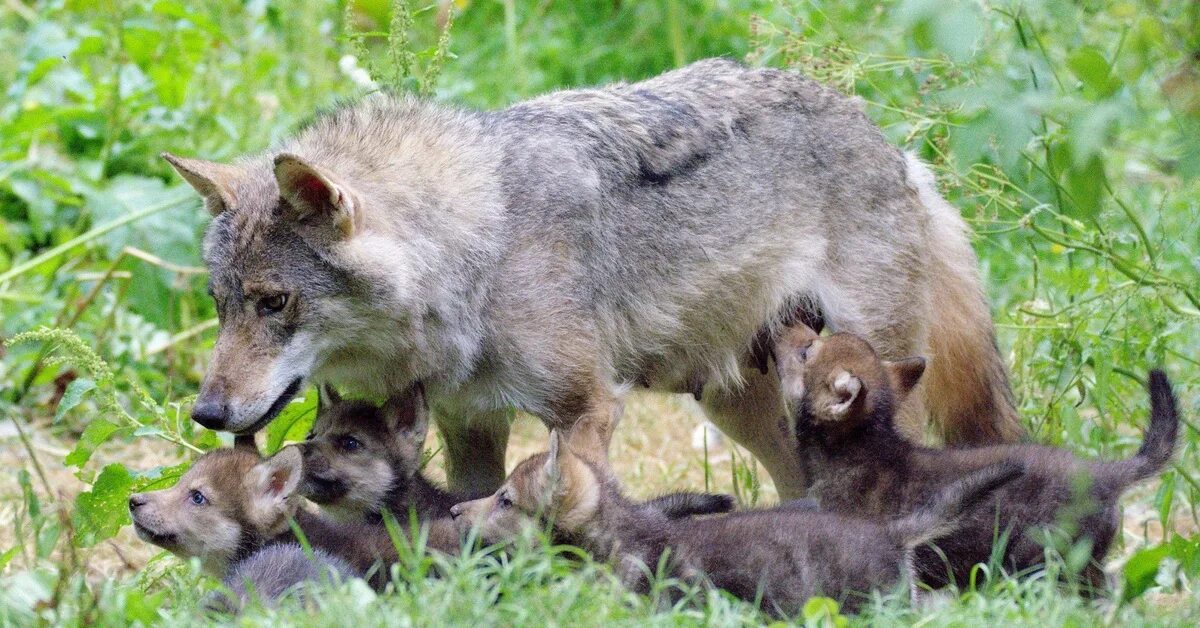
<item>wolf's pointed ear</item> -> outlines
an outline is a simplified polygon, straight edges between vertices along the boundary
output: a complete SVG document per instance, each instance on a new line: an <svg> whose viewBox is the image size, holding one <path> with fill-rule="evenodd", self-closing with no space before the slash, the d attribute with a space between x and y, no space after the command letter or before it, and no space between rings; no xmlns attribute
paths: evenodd
<svg viewBox="0 0 1200 628"><path fill-rule="evenodd" d="M327 383L322 383L318 385L318 410L325 410L342 401L341 396L333 386Z"/></svg>
<svg viewBox="0 0 1200 628"><path fill-rule="evenodd" d="M338 182L334 176L294 155L285 153L276 157L274 170L281 197L286 200L294 212L292 217L297 221L315 223L322 221L331 226L340 237L353 236L357 210L355 198L344 184Z"/></svg>
<svg viewBox="0 0 1200 628"><path fill-rule="evenodd" d="M927 361L922 357L912 357L892 362L885 361L884 366L898 402L904 401L916 386L925 370Z"/></svg>
<svg viewBox="0 0 1200 628"><path fill-rule="evenodd" d="M183 158L163 151L160 156L170 164L204 199L206 208L213 217L234 206L236 199L233 192L235 182L240 175L240 170L233 166L196 159Z"/></svg>
<svg viewBox="0 0 1200 628"><path fill-rule="evenodd" d="M843 370L836 375L830 387L836 400L830 405L829 410L834 417L841 418L848 414L861 394L863 386L861 379L847 371Z"/></svg>
<svg viewBox="0 0 1200 628"><path fill-rule="evenodd" d="M426 402L422 384L416 383L405 391L388 399L383 408L383 413L388 429L399 439L410 445L414 446L419 450L423 447L429 424L429 411Z"/></svg>
<svg viewBox="0 0 1200 628"><path fill-rule="evenodd" d="M290 445L282 449L273 456L257 464L246 477L247 487L250 498L252 516L264 524L282 516L290 514L289 507L303 476L303 456L298 446Z"/></svg>

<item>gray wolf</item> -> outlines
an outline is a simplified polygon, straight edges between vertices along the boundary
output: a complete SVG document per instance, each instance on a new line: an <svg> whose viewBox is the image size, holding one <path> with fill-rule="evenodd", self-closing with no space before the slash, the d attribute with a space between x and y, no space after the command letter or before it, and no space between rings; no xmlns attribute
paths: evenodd
<svg viewBox="0 0 1200 628"><path fill-rule="evenodd" d="M397 561L397 551L385 526L356 522L337 522L300 508L302 499L297 491L303 475L301 452L291 445L265 461L251 448L216 449L199 458L172 488L130 496L129 509L138 537L182 557L198 557L207 573L223 579L244 577L258 570L274 566L268 561L244 562L265 548L299 543L288 521L294 521L311 547L338 560L330 565L343 572L339 565L348 564L355 576L372 578L372 583L381 588L387 575L382 567ZM430 524L425 532L427 548L455 554L460 548L454 524L448 520L446 525ZM260 594L270 586L256 589Z"/></svg>
<svg viewBox="0 0 1200 628"><path fill-rule="evenodd" d="M230 614L236 614L253 600L268 606L274 605L280 598L295 591L303 592L303 586L309 583L331 584L355 577L353 568L343 560L321 549L311 549L311 554L298 543L277 543L265 547L231 564L227 574L222 581L222 588L204 600L206 610Z"/></svg>
<svg viewBox="0 0 1200 628"><path fill-rule="evenodd" d="M905 429L918 434L927 416L953 445L1016 440L1022 435L964 222L942 198L927 167L890 145L852 99L796 74L713 58L637 83L555 92L494 112L468 111L402 97L381 96L333 109L268 151L222 164L164 154L213 215L203 247L221 325L192 417L206 427L248 434L268 423L307 382L326 382L381 399L423 382L445 442L451 488L474 493L491 492L505 477L504 453L513 408L537 415L551 428L572 429L576 449L602 463L628 387L697 395L711 420L760 459L784 498L800 497L806 483L774 377L756 349L799 312L866 337L889 359L924 353L931 358L922 393L905 405Z"/></svg>
<svg viewBox="0 0 1200 628"><path fill-rule="evenodd" d="M365 401L344 399L331 387L321 386L317 415L312 430L303 446L305 479L299 492L338 518L380 521L383 510L389 510L403 521L410 511L421 521L449 517L452 505L468 500L470 496L449 492L430 481L421 472L429 415L421 386L417 385L379 405ZM645 503L672 518L728 512L735 506L729 495L677 492L655 498Z"/></svg>
<svg viewBox="0 0 1200 628"><path fill-rule="evenodd" d="M499 544L510 542L531 530L548 530L552 542L573 544L612 565L621 581L633 590L644 593L651 589L650 576L657 571L688 583L719 588L745 600L758 600L766 611L787 617L796 615L809 597L823 595L835 598L846 608L855 609L871 591L893 588L910 576L913 548L956 531L962 516L994 491L1021 475L1020 465L1002 464L969 475L959 482L936 492L926 505L893 522L881 523L798 507L781 507L704 518L669 520L660 513L627 500L607 469L573 453L554 431L549 452L535 455L520 463L495 495L454 506L453 512L464 533L474 530L484 542Z"/></svg>
<svg viewBox="0 0 1200 628"><path fill-rule="evenodd" d="M1119 527L1118 497L1134 483L1157 475L1172 458L1179 424L1177 405L1167 376L1160 370L1151 371L1148 383L1152 417L1143 444L1132 458L1116 461L1083 461L1065 450L1031 443L942 450L914 445L896 431L894 420L897 405L911 392L925 365L919 357L893 362L882 360L864 339L845 333L824 337L799 324L781 337L775 349L782 386L794 410L800 456L809 471L810 493L824 509L848 515L887 518L904 515L923 506L927 496L968 473L1004 461L1025 465L1026 475L996 492L993 500L978 505L955 534L937 540L936 547L919 547L915 561L923 583L933 586L967 582L972 565L989 560L997 531L1009 536L1003 551L1003 567L1017 573L1043 566L1048 541L1061 551L1082 543L1090 544L1090 562L1079 575L1091 593L1100 591L1105 584L1101 563Z"/></svg>

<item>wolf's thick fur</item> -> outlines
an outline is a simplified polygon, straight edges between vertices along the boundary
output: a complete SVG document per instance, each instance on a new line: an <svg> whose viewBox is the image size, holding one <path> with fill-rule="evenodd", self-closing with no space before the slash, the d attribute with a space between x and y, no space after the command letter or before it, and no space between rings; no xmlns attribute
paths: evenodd
<svg viewBox="0 0 1200 628"><path fill-rule="evenodd" d="M667 575L687 582L717 587L746 600L759 600L764 610L786 617L795 616L808 598L822 594L837 599L844 608L855 609L871 591L892 588L911 576L913 549L931 539L955 532L965 513L1000 487L1016 479L1022 472L1020 465L1004 464L978 471L930 496L929 504L894 522L880 523L793 506L693 519L670 520L657 511L627 500L607 469L574 455L554 433L550 450L521 462L494 496L454 506L453 511L464 532L475 529L483 541L493 543L509 542L530 529L548 529L555 543L571 543L612 564L625 585L643 594L650 589L650 576L662 565Z"/></svg>
<svg viewBox="0 0 1200 628"><path fill-rule="evenodd" d="M215 215L204 246L222 327L193 417L211 427L245 433L263 426L310 377L382 397L424 381L444 435L453 487L491 490L501 482L510 407L536 413L551 427L574 428L573 441L591 459L604 461L624 389L633 384L698 395L714 421L761 459L784 497L799 496L805 483L779 399L777 379L751 368L751 350L799 308L812 310L833 328L865 335L889 358L927 352L931 371L923 403L952 442L994 442L1020 435L964 223L938 195L928 169L891 146L852 100L790 71L751 69L727 60L708 60L638 83L552 93L497 112L462 111L401 98L377 97L321 115L290 141L229 166L167 156ZM912 403L910 430L918 430L922 404Z"/></svg>
<svg viewBox="0 0 1200 628"><path fill-rule="evenodd" d="M965 583L974 564L989 561L998 533L1009 537L1002 554L1004 567L1020 573L1040 566L1045 560L1046 528L1062 532L1070 543L1090 543L1091 561L1081 575L1097 591L1106 585L1101 564L1119 527L1118 499L1131 484L1158 474L1172 457L1180 418L1169 382L1163 371L1152 370L1148 383L1152 417L1142 447L1131 459L1115 461L1081 461L1066 450L1031 444L1021 444L941 450L913 445L897 431L893 421L896 407L918 382L924 365L921 360L883 361L865 340L845 333L822 338L803 326L796 326L781 337L775 349L784 392L795 411L800 456L809 472L810 494L819 500L823 509L849 515L888 518L904 515L922 507L930 494L978 469L1003 462L1025 465L1026 475L996 492L995 498L974 507L956 534L936 535L935 548L919 547L915 563L923 583L939 587L950 581Z"/></svg>

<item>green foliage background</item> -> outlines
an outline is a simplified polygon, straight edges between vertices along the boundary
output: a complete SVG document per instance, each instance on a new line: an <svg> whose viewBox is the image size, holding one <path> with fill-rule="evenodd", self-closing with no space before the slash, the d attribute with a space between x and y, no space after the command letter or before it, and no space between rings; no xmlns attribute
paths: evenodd
<svg viewBox="0 0 1200 628"><path fill-rule="evenodd" d="M158 438L179 448L180 461L219 442L186 419L216 324L197 253L205 218L196 198L157 156L163 150L219 160L266 148L317 109L373 89L363 78L468 106L497 107L555 88L645 78L695 59L718 55L803 71L865 99L867 111L893 141L933 163L946 195L970 220L1023 416L1036 439L1093 456L1127 456L1138 444L1146 406L1140 380L1151 365L1164 364L1177 382L1189 426L1178 462L1146 502L1168 525L1164 540L1133 555L1120 608L1105 610L1055 593L1052 585L1009 582L931 613L932 623L1132 620L1158 623L1198 616L1194 596L1169 611L1138 597L1144 591L1188 591L1200 568L1195 536L1200 489L1195 426L1200 369L1200 3L1183 0L907 0L892 2L798 0L580 1L461 0L430 2L342 1L3 0L0 7L0 335L9 340L0 365L0 414L11 420L26 448L30 433L44 429L78 443L65 459L93 489L59 511L32 455L19 471L22 496L5 507L17 528L18 547L0 549L0 616L5 622L171 620L198 576L182 567L162 567L138 581L89 583L73 571L75 550L109 538L126 520L124 501L130 490L172 483L180 468L136 469L90 459L108 444ZM401 617L413 612L449 620L538 621L564 617L550 601L596 621L645 621L655 606L622 593L606 576L581 575L568 563L534 552L507 563L454 567L443 581L412 583L415 593L382 602L353 587L331 593L323 617ZM755 621L762 618L718 595L694 608L649 616L655 622ZM312 411L311 399L272 424L269 447L303 434ZM906 624L922 613L885 599L869 618ZM807 620L834 621L818 604Z"/></svg>

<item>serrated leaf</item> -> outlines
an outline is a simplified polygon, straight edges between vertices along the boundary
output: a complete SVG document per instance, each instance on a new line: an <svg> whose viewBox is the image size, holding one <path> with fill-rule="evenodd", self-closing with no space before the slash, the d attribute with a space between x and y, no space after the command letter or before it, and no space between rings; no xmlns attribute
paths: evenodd
<svg viewBox="0 0 1200 628"><path fill-rule="evenodd" d="M95 420L88 424L73 450L64 459L64 465L82 467L90 458L97 447L115 436L129 431L129 428L120 426L105 420Z"/></svg>
<svg viewBox="0 0 1200 628"><path fill-rule="evenodd" d="M96 388L96 384L93 380L85 378L77 378L69 383L64 392L56 410L53 421L55 423L59 422L66 413L80 404L86 394Z"/></svg>
<svg viewBox="0 0 1200 628"><path fill-rule="evenodd" d="M1170 553L1167 545L1161 545L1138 551L1127 561L1123 569L1125 584L1122 593L1122 600L1127 602L1141 596L1150 586L1154 585L1159 566L1164 558Z"/></svg>
<svg viewBox="0 0 1200 628"><path fill-rule="evenodd" d="M76 546L88 547L114 536L120 528L130 522L127 505L133 484L133 477L122 464L110 464L103 469L93 485L91 490L78 495L75 502L75 516L76 534L73 540Z"/></svg>

